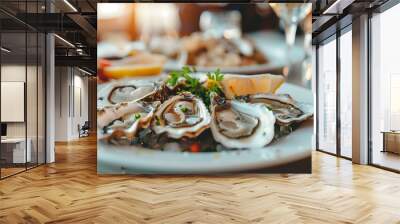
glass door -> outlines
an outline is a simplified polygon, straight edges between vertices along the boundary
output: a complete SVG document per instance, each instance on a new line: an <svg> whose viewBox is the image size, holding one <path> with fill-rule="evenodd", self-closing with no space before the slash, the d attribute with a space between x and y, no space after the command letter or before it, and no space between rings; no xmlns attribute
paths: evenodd
<svg viewBox="0 0 400 224"><path fill-rule="evenodd" d="M337 93L336 89L336 79L337 75L336 68L336 38L332 37L330 41L318 47L318 57L317 61L318 65L318 96L317 100L318 106L318 140L318 149L326 152L336 154L337 147L336 134L337 130L336 119L336 97Z"/></svg>
<svg viewBox="0 0 400 224"><path fill-rule="evenodd" d="M348 28L344 30L340 37L340 155L348 158L352 158L352 36L351 25Z"/></svg>

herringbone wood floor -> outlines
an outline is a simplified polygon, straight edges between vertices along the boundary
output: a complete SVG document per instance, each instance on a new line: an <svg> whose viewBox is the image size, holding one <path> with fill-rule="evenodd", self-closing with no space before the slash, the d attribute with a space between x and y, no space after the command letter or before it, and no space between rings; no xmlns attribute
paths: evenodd
<svg viewBox="0 0 400 224"><path fill-rule="evenodd" d="M255 175L247 174L220 176L97 176L96 171L96 140L92 137L75 143L57 145L57 163L40 167L10 178L0 181L0 223L159 223L177 224L182 223L354 223L400 223L400 175L375 168L366 166L353 165L348 161L318 152L313 153L313 175Z"/></svg>

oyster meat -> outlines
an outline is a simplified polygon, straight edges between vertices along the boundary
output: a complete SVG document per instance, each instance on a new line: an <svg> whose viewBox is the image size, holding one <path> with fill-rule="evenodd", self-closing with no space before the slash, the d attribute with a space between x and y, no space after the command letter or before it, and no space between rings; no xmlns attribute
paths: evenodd
<svg viewBox="0 0 400 224"><path fill-rule="evenodd" d="M98 134L100 139L105 138L114 137L117 139L123 139L132 140L136 135L137 131L141 128L148 128L151 122L155 110L160 103L157 101L152 103L138 102L120 103L116 105L104 107L98 111L98 127L99 129Z"/></svg>
<svg viewBox="0 0 400 224"><path fill-rule="evenodd" d="M152 123L152 128L156 134L167 133L168 137L176 139L184 137L194 138L201 134L204 130L208 128L211 120L211 117L203 101L190 93L185 92L170 98L161 104L155 112L155 118Z"/></svg>
<svg viewBox="0 0 400 224"><path fill-rule="evenodd" d="M105 106L114 105L119 103L126 102L137 101L142 99L155 93L158 86L156 82L149 81L145 80L122 80L118 81L114 81L110 82L99 88L98 97L97 103L100 108Z"/></svg>
<svg viewBox="0 0 400 224"><path fill-rule="evenodd" d="M260 103L264 104L271 109L275 116L278 124L283 125L287 125L303 121L311 117L313 113L307 105L303 105L299 104L293 100L291 96L287 94L256 94L248 96L247 101L251 103Z"/></svg>
<svg viewBox="0 0 400 224"><path fill-rule="evenodd" d="M275 117L272 112L263 104L255 104L234 100L227 100L217 97L213 97L211 108L212 114L211 128L214 139L226 147L231 148L259 148L264 146L271 142L274 137L274 131Z"/></svg>

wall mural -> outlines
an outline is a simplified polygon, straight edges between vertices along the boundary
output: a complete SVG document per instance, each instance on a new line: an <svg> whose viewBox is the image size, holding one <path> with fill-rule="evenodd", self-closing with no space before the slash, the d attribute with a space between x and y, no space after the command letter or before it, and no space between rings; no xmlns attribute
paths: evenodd
<svg viewBox="0 0 400 224"><path fill-rule="evenodd" d="M98 3L98 98L97 102L98 174L134 174L149 173L154 174L249 172L269 173L274 172L311 173L311 141L313 129L313 94L310 88L311 72L303 63L311 63L311 38L303 38L311 32L311 3L231 4L225 3L206 4Z"/></svg>

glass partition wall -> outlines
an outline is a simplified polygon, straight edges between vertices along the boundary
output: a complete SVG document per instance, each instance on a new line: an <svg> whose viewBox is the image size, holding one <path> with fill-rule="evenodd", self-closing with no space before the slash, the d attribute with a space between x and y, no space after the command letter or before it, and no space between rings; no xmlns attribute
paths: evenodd
<svg viewBox="0 0 400 224"><path fill-rule="evenodd" d="M370 129L371 146L370 153L370 162L374 165L397 171L400 171L400 72L400 64L398 58L398 54L400 47L398 40L400 39L400 34L397 29L392 28L397 27L400 20L400 3L387 10L373 15L371 19L371 79L370 90L371 94L370 101L370 118L371 122Z"/></svg>
<svg viewBox="0 0 400 224"><path fill-rule="evenodd" d="M41 164L45 163L45 88L45 35L26 24L13 17L13 15L0 10L0 45L1 49L0 66L0 88L1 92L0 103L1 138L0 151L0 179L4 178L37 166ZM26 12L34 12L39 9L31 4L28 9L26 1L22 1L17 3L19 8Z"/></svg>
<svg viewBox="0 0 400 224"><path fill-rule="evenodd" d="M351 24L339 32L318 44L316 52L316 65L317 78L316 91L317 99L316 130L317 136L316 141L317 150L349 159L352 157L352 148L351 144L352 140L352 68L352 41Z"/></svg>
<svg viewBox="0 0 400 224"><path fill-rule="evenodd" d="M318 51L318 100L318 120L317 118L318 125L318 149L335 154L337 146L336 137L337 130L336 127L336 81L337 77L336 70L336 39L335 36L319 46Z"/></svg>
<svg viewBox="0 0 400 224"><path fill-rule="evenodd" d="M340 64L340 92L340 105L339 109L340 113L340 153L342 157L352 158L352 38L351 25L348 28L344 30L342 35L340 37Z"/></svg>
<svg viewBox="0 0 400 224"><path fill-rule="evenodd" d="M369 36L357 37L368 39L368 87L368 143L368 164L400 173L400 99L400 65L397 54L400 50L399 42L400 34L395 28L400 20L400 4L396 1L388 1L378 8L368 11L368 32L361 34ZM316 116L317 118L316 129L317 136L316 140L317 150L326 152L349 159L352 159L352 70L352 42L361 40L352 38L352 27L350 25L336 33L336 37L332 37L317 44L316 48L317 66L317 110Z"/></svg>

